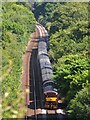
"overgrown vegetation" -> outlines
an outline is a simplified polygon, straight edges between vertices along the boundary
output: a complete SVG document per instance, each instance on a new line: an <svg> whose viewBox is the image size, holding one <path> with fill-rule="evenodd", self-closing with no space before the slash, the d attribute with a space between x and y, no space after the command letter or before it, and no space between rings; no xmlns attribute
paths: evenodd
<svg viewBox="0 0 90 120"><path fill-rule="evenodd" d="M2 4L2 8L3 12L2 13L3 16L2 21L2 98L3 96L2 102L3 114L3 118L24 118L23 113L25 113L24 107L23 109L20 109L21 104L23 104L23 95L21 89L21 82L22 64L22 56L25 51L25 49L31 33L34 31L35 27L35 19L33 14L26 6L28 5L29 9L31 5L32 4L25 4L27 3L20 4L12 2L7 2Z"/></svg>
<svg viewBox="0 0 90 120"><path fill-rule="evenodd" d="M88 4L90 3L78 3L80 2L74 3L48 3L42 2L44 3L35 3L34 6L34 14L37 20L48 29L50 36L49 40L50 44L50 49L49 53L51 61L52 61L54 73L54 78L57 85L58 90L62 97L66 99L68 105L66 109L68 114L69 120L89 120L90 118L90 83L88 71L89 71L89 62L90 64L89 57L89 44L88 46L89 41L88 37L89 35ZM35 25L35 19L30 9L31 9L32 5L29 3L14 3L6 2L8 3L3 3L2 8L3 12L2 27L2 94L3 98L2 102L3 108L3 118L18 118L24 116L22 115L24 110L24 109L20 110L19 108L23 101L20 85L22 66L22 56L25 50L25 47L27 44L30 33L34 31Z"/></svg>
<svg viewBox="0 0 90 120"><path fill-rule="evenodd" d="M90 83L88 71L89 69L89 64L90 62L88 57L89 53L88 54L89 45L88 47L89 40L88 38L89 34L88 5L90 3L65 3L61 2L63 3L39 3L35 4L35 12L34 12L36 17L41 24L45 25L49 32L50 36L49 40L50 42L50 50L49 54L53 65L54 73L54 77L55 81L57 84L58 91L61 93L62 97L65 97L67 104L68 105L66 109L68 113L69 119L74 120L89 120L90 118Z"/></svg>

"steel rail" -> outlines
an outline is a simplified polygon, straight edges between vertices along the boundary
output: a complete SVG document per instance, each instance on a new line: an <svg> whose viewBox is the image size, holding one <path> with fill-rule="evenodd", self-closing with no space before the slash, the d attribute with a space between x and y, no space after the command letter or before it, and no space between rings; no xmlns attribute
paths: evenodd
<svg viewBox="0 0 90 120"><path fill-rule="evenodd" d="M40 28L37 24L36 26L37 30L38 30L40 35L39 35L42 39L42 33Z"/></svg>
<svg viewBox="0 0 90 120"><path fill-rule="evenodd" d="M37 120L37 116L36 111L37 107L36 109L37 105L36 100L36 93L35 89L36 87L35 82L35 78L34 69L32 69L33 75L34 88L34 98L35 108L34 112L35 116L35 119Z"/></svg>
<svg viewBox="0 0 90 120"><path fill-rule="evenodd" d="M49 36L47 30L44 28L46 27L44 27L40 24L39 24L43 29L45 31L45 35L46 37Z"/></svg>
<svg viewBox="0 0 90 120"><path fill-rule="evenodd" d="M24 106L26 107L25 119L28 120L28 116L30 115L30 108L28 108L30 104L30 96L29 98L30 91L29 93L30 89L30 75L29 77L30 73L29 70L31 69L30 66L30 61L32 60L30 60L32 52L32 49L37 46L38 42L38 40L36 40L38 35L36 34L38 33L33 33L32 37L33 36L34 37L30 39L32 40L28 42L27 50L26 51L23 61L23 68L24 66L23 71L24 71L22 75L22 82L23 88L22 88L24 92L25 96L25 102Z"/></svg>
<svg viewBox="0 0 90 120"><path fill-rule="evenodd" d="M40 25L38 26L42 33L42 37L45 37L45 32L42 26Z"/></svg>

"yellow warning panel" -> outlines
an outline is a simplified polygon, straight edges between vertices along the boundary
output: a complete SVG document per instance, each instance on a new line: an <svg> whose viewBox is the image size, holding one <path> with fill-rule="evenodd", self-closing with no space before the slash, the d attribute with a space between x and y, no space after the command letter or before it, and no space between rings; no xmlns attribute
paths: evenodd
<svg viewBox="0 0 90 120"><path fill-rule="evenodd" d="M56 101L58 99L55 97L46 97L46 101Z"/></svg>

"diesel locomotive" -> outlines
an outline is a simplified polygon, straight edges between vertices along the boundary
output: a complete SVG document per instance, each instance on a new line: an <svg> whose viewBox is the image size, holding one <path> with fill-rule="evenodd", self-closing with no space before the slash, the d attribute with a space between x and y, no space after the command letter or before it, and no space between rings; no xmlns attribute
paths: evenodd
<svg viewBox="0 0 90 120"><path fill-rule="evenodd" d="M44 104L45 108L54 109L56 109L58 106L58 102L60 98L60 97L58 93L56 87L55 89L55 84L53 78L53 72L50 60L48 54L48 32L46 30L41 24L37 23L36 22L36 26L38 30L40 33L40 37L38 43L38 57L41 71L42 81L43 90L44 98ZM41 34L42 32L43 30L43 34Z"/></svg>

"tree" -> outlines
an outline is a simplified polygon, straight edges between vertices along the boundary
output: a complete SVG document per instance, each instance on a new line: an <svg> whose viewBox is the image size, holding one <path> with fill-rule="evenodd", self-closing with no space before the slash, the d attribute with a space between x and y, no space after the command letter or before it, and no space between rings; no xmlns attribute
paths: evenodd
<svg viewBox="0 0 90 120"><path fill-rule="evenodd" d="M90 118L90 84L78 92L73 100L72 99L69 105L70 107L68 112L70 113L70 119L79 120L89 120Z"/></svg>
<svg viewBox="0 0 90 120"><path fill-rule="evenodd" d="M65 98L66 95L66 98L69 102L73 97L74 99L74 97L76 93L87 85L89 81L88 75L89 65L88 59L83 56L79 54L75 55L71 54L72 55L63 56L62 58L58 59L57 63L53 65L54 71L54 77L56 84L57 82L58 89L60 92Z"/></svg>
<svg viewBox="0 0 90 120"><path fill-rule="evenodd" d="M23 94L21 90L20 85L22 70L22 58L23 52L27 49L25 49L31 33L32 32L35 30L35 21L36 23L33 13L29 10L23 5L22 4L18 5L19 4L11 2L7 2L2 4L3 13L2 20L2 84L1 88L2 92L2 105L3 111L2 117L7 119L14 118L24 118L25 112L25 108L21 109L20 110L20 105L24 103L23 96L20 94ZM18 112L19 110L20 112L20 113Z"/></svg>

